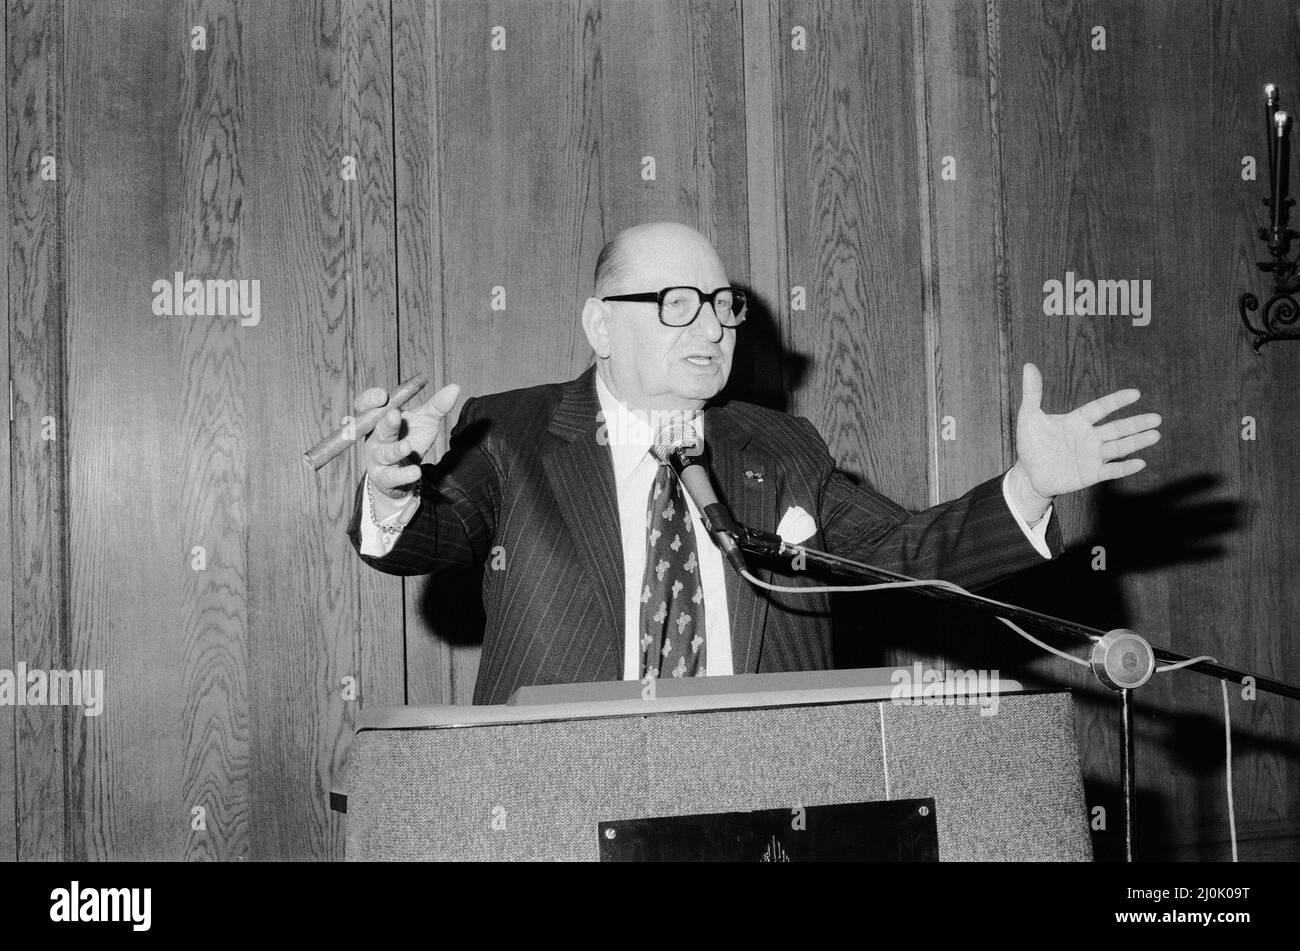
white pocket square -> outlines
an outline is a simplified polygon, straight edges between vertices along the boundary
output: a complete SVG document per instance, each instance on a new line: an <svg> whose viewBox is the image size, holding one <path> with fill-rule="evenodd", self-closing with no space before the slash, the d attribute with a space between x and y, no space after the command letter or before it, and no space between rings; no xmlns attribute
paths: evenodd
<svg viewBox="0 0 1300 951"><path fill-rule="evenodd" d="M802 507L794 506L786 511L777 528L777 533L786 544L798 544L813 536L816 532L816 524L814 520Z"/></svg>

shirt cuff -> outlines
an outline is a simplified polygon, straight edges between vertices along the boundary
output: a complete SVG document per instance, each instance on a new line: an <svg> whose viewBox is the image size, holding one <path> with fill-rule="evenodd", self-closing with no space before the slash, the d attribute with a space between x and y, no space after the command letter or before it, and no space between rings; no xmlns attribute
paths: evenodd
<svg viewBox="0 0 1300 951"><path fill-rule="evenodd" d="M400 504L377 493L372 494L372 487L367 474L365 481L362 503L365 509L360 520L361 554L376 557L384 557L392 550L402 530L414 515L420 504L420 497L418 492ZM376 521L376 517L395 506L396 508Z"/></svg>
<svg viewBox="0 0 1300 951"><path fill-rule="evenodd" d="M1052 513L1051 503L1042 516L1033 526L1029 525L1018 511L1011 498L1008 488L1009 470L1002 481L1002 490L1004 499L1016 522L1036 551L1046 559L1051 559L1051 553L1046 540L1047 529Z"/></svg>

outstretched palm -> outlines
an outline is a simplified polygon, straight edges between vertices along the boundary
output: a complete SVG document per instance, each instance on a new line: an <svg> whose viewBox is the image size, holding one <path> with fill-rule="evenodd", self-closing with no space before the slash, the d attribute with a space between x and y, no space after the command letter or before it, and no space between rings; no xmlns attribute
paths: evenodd
<svg viewBox="0 0 1300 951"><path fill-rule="evenodd" d="M1022 400L1017 419L1016 446L1020 464L1034 491L1047 498L1079 490L1100 482L1125 477L1145 468L1144 460L1123 458L1158 441L1161 417L1154 413L1132 416L1099 425L1100 421L1117 410L1138 400L1141 394L1135 389L1119 390L1085 404L1066 414L1048 414L1041 409L1042 377L1034 363L1026 363L1023 370Z"/></svg>

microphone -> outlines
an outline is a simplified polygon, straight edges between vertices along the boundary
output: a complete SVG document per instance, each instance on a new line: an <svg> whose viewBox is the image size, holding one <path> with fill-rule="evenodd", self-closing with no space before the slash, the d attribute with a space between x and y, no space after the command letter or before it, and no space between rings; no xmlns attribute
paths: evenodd
<svg viewBox="0 0 1300 951"><path fill-rule="evenodd" d="M692 450L698 452L699 438L694 428L686 423L668 425L660 433L651 450L656 459L672 468L686 493L694 503L706 528L723 554L739 574L748 569L735 537L744 532L717 497L707 471Z"/></svg>

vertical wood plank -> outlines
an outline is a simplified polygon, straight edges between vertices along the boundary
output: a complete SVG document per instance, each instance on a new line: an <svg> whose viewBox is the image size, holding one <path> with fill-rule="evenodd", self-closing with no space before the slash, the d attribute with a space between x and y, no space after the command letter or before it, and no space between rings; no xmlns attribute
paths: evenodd
<svg viewBox="0 0 1300 951"><path fill-rule="evenodd" d="M384 703L401 697L401 589L366 576L343 532L360 472L359 453L313 474L301 462L303 436L337 426L358 390L377 383L392 389L397 368L389 4L324 0L303 11L277 5L256 8L248 82L255 101L274 105L248 115L249 143L258 143L258 174L245 184L255 218L250 224L250 249L263 280L263 333L251 365L257 402L284 410L274 423L249 434L250 517L259 528L250 535L249 562L256 579L249 603L250 633L254 858L333 859L343 855L342 822L328 807L328 793L348 747L356 704L343 695L344 678L357 678L363 703ZM356 157L357 179L342 175L346 155ZM287 604L283 592L303 593Z"/></svg>
<svg viewBox="0 0 1300 951"><path fill-rule="evenodd" d="M0 625L0 669L14 670L14 576L15 566L13 553L19 541L11 517L11 500L10 411L13 373L10 360L11 316L8 277L12 236L10 160L7 147L0 159L0 180L4 185L0 198L0 221L4 222L6 236L4 262L0 269L0 303L5 313L0 335L0 366L6 367L0 399L3 403L5 424L0 431L0 617L4 617L4 624ZM0 862L12 862L17 860L17 764L15 746L15 707L0 707ZM9 33L7 29L5 39L0 44L0 75L4 80L0 98L2 103L7 143L13 140L10 130Z"/></svg>
<svg viewBox="0 0 1300 951"><path fill-rule="evenodd" d="M10 510L12 514L12 661L36 669L64 669L69 661L66 637L68 575L68 492L65 476L71 432L65 406L65 355L62 329L63 289L60 188L73 173L64 153L60 74L64 6L51 0L6 5L8 171L5 180L9 196L7 286L9 364L14 382L14 419L10 428ZM23 706L6 713L14 743L14 806L18 822L15 850L18 859L48 861L66 857L69 786L80 780L68 770L67 730L82 727L64 707ZM39 174L42 158L50 154L58 161L58 181L43 180Z"/></svg>
<svg viewBox="0 0 1300 951"><path fill-rule="evenodd" d="M777 131L784 128L784 103L776 87L776 66L781 40L773 25L778 16L775 0L745 0L741 7L744 78L748 238L749 242L749 288L753 298L746 324L737 341L729 390L760 404L784 408L788 403L786 378L790 371L780 349L780 328L790 303L787 259L784 253L785 218L783 153Z"/></svg>
<svg viewBox="0 0 1300 951"><path fill-rule="evenodd" d="M203 99L222 96L224 84L205 89L205 63L184 58L189 26L213 11L156 2L124 10L84 7L69 10L67 76L96 76L96 82L70 82L67 93L67 307L69 439L81 461L69 470L69 540L72 585L68 624L71 663L105 670L104 715L77 725L78 796L69 854L98 860L176 858L192 852L220 855L221 838L238 822L239 806L218 763L248 759L230 733L230 703L238 704L243 591L242 545L225 526L241 500L233 483L243 468L238 401L206 414L201 404L243 382L237 344L231 331L202 319L153 315L154 282L193 267L206 271L207 256L238 254L229 153L204 132L204 109L185 111L178 97L189 65L188 87ZM191 805L204 808L213 836L189 836ZM210 29L213 53L230 59L229 32ZM209 572L190 572L191 546L205 548ZM210 160L213 175L211 191L189 190ZM210 246L190 228L201 221L212 225L219 239ZM202 335L212 331L216 358L203 360Z"/></svg>
<svg viewBox="0 0 1300 951"><path fill-rule="evenodd" d="M389 0L343 3L343 50L345 130L338 149L357 158L358 180L344 182L349 240L348 280L355 365L340 410L346 415L356 394L376 384L392 390L400 380L423 371L436 387L438 375L424 361L402 362L405 340L423 315L406 311L399 283L397 147L410 149L410 143L399 142L394 131L394 81L392 9ZM356 640L362 693L359 704L346 705L343 712L349 729L356 709L368 705L399 705L406 702L406 650L400 591L394 591L391 580L358 564L359 596ZM364 470L359 451L352 453L350 475L359 480ZM351 484L344 489L345 501L351 502ZM426 387L423 399L436 390ZM410 274L417 283L424 276Z"/></svg>
<svg viewBox="0 0 1300 951"><path fill-rule="evenodd" d="M248 858L253 848L251 787L250 672L250 602L255 584L249 549L251 516L257 507L247 488L257 415L247 396L257 391L259 382L250 368L259 330L236 320L180 317L170 327L182 375L176 380L177 526L163 528L183 554L180 566L166 558L161 576L178 583L181 602L177 628L179 688L179 710L175 774L160 776L178 800L153 830L159 853L206 861ZM175 135L177 171L169 217L176 222L174 262L187 277L247 280L250 261L245 241L249 203L245 183L256 171L242 147L252 101L247 72L250 51L245 41L258 30L233 3L193 0L183 5L176 33L151 31L163 57L178 66L180 81L175 102L148 93L136 108L155 106L158 133ZM197 25L207 30L207 50L180 49L179 63L168 35L187 35ZM185 821L182 842L170 829L195 808L204 810L204 829ZM198 545L206 551L205 570L191 570L188 554ZM169 634L156 623L147 627L149 641L161 641ZM155 390L137 395L155 401L161 394Z"/></svg>
<svg viewBox="0 0 1300 951"><path fill-rule="evenodd" d="M779 317L789 411L812 420L846 474L910 507L923 507L929 498L926 334L922 301L922 250L918 224L925 212L918 196L918 128L912 4L905 2L858 5L798 1L774 6L772 48L779 110L777 138L784 219L782 243L786 281ZM836 599L836 666L873 666L916 655L916 631L931 626L917 596L877 594ZM796 310L790 295L802 288L807 309Z"/></svg>
<svg viewBox="0 0 1300 951"><path fill-rule="evenodd" d="M925 395L924 415L928 485L927 505L954 498L1009 466L1010 460L1003 425L1007 388L997 294L998 242L1001 186L1000 171L993 159L993 115L985 0L938 4L914 0L912 7L918 173L919 224ZM903 608L911 617L912 637L893 651L892 660L905 664L919 659L937 667L971 668L972 634L983 625L968 613L919 601Z"/></svg>
<svg viewBox="0 0 1300 951"><path fill-rule="evenodd" d="M444 306L459 318L446 328L447 379L468 384L473 394L552 381L580 371L589 362L587 345L576 318L589 279L579 262L593 260L600 247L595 135L599 105L591 31L596 23L586 10L571 3L516 4L447 2L442 5L437 62L442 145ZM507 48L494 52L490 47L494 27L504 29ZM504 292L504 309L493 310L494 287Z"/></svg>
<svg viewBox="0 0 1300 951"><path fill-rule="evenodd" d="M778 193L780 151L777 147L776 114L780 102L774 89L773 36L771 0L747 0L741 5L744 72L747 222L749 226L750 272L751 289L772 304L779 300L783 285L779 270L781 262L778 239L783 209Z"/></svg>
<svg viewBox="0 0 1300 951"><path fill-rule="evenodd" d="M941 354L937 351L940 339L939 288L941 265L937 243L941 234L935 204L938 197L934 192L930 178L932 144L929 130L931 93L929 79L931 67L927 55L928 40L925 3L913 2L911 36L918 195L918 235L920 246L920 313L922 328L925 392L924 419L926 436L927 504L940 502L939 486L940 470L939 383L944 367Z"/></svg>
<svg viewBox="0 0 1300 951"><path fill-rule="evenodd" d="M437 5L419 0L394 0L392 11L393 112L398 312L398 358L405 377L421 371L429 377L429 395L446 384L443 338L441 215L439 188L439 109L436 65L433 52L437 39ZM421 579L403 580L402 635L405 655L404 690L407 703L451 703L451 646L421 621Z"/></svg>
<svg viewBox="0 0 1300 951"><path fill-rule="evenodd" d="M786 111L782 137L789 282L807 289L808 310L790 313L783 337L787 351L813 361L804 386L793 397L793 410L812 419L845 469L905 504L916 505L926 500L924 344L919 283L920 250L916 225L918 217L910 6L892 3L862 7L831 3L782 3L775 25L780 44L778 91L783 101L802 105ZM808 50L791 50L792 29L798 25L807 29Z"/></svg>
<svg viewBox="0 0 1300 951"><path fill-rule="evenodd" d="M393 6L394 109L399 313L399 356L405 376L421 371L430 377L429 395L448 383L445 342L448 319L443 306L443 208L441 192L441 105L437 56L440 4L416 0L396 0ZM477 661L473 630L482 616L451 583L414 578L403 581L407 703L453 703L453 678L462 683L466 666ZM460 692L467 701L472 694L472 679ZM470 598L477 595L477 584L468 586ZM462 609L453 614L448 606L457 605Z"/></svg>
<svg viewBox="0 0 1300 951"><path fill-rule="evenodd" d="M924 96L925 163L921 176L922 196L930 199L920 218L930 234L922 259L931 263L931 272L923 285L932 296L931 312L934 408L931 423L932 503L955 497L1009 465L1009 445L1004 445L1002 423L1010 396L1006 369L1002 361L996 281L996 233L1001 181L993 159L985 0L963 0L949 4L916 3L923 30L920 43ZM943 418L953 417L955 439L943 439ZM950 158L956 179L943 179L944 162Z"/></svg>
<svg viewBox="0 0 1300 951"><path fill-rule="evenodd" d="M731 278L748 282L745 107L742 96L744 80L739 7L732 3L692 4L673 0L654 4L605 4L600 11L599 49L608 64L602 83L603 102L601 134L607 236L629 225L656 220L677 220L697 228L713 243ZM647 182L642 173L647 156L655 159L656 179Z"/></svg>

